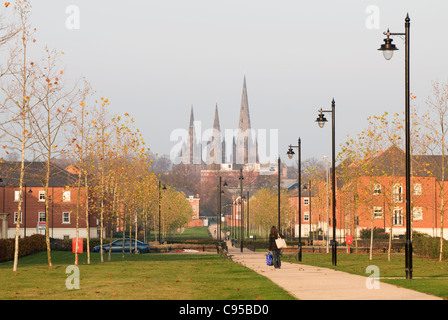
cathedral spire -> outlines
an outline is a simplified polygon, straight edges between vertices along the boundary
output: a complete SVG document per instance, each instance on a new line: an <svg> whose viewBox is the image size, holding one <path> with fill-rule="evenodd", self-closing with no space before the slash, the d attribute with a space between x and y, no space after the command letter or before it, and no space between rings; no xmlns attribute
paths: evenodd
<svg viewBox="0 0 448 320"><path fill-rule="evenodd" d="M245 131L251 128L249 110L248 98L247 91L246 82L246 78L244 75L243 90L241 104L239 122L239 129L244 132Z"/></svg>
<svg viewBox="0 0 448 320"><path fill-rule="evenodd" d="M219 131L220 131L219 117L218 112L218 104L216 101L215 111L214 120L213 129L215 129Z"/></svg>
<svg viewBox="0 0 448 320"><path fill-rule="evenodd" d="M208 145L208 158L207 163L210 164L214 163L215 164L221 164L222 162L222 138L220 128L219 118L218 111L218 105L216 101L214 120L211 140Z"/></svg>
<svg viewBox="0 0 448 320"><path fill-rule="evenodd" d="M257 147L256 138L251 128L248 99L247 89L246 82L246 76L244 76L242 97L241 102L240 114L238 128L238 134L236 144L236 164L240 164L257 163Z"/></svg>
<svg viewBox="0 0 448 320"><path fill-rule="evenodd" d="M181 153L182 155L182 162L185 164L201 164L201 148L198 142L195 125L193 107L192 103L190 113L190 121L187 140L183 146Z"/></svg>

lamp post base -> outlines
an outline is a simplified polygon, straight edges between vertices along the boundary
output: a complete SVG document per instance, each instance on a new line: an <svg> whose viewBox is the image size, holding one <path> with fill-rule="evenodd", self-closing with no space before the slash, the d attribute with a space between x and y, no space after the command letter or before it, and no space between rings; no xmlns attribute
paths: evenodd
<svg viewBox="0 0 448 320"><path fill-rule="evenodd" d="M335 266L337 265L337 246L336 244L332 244L332 265Z"/></svg>
<svg viewBox="0 0 448 320"><path fill-rule="evenodd" d="M297 260L298 262L302 262L302 245L300 244L298 245Z"/></svg>
<svg viewBox="0 0 448 320"><path fill-rule="evenodd" d="M406 240L405 244L406 262L405 269L406 275L406 279L412 279L413 266L412 265L412 243L410 240Z"/></svg>

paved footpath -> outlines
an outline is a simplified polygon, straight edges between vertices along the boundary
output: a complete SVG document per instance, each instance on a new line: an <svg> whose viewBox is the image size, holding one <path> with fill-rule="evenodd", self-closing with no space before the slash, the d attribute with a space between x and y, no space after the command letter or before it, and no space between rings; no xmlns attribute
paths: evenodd
<svg viewBox="0 0 448 320"><path fill-rule="evenodd" d="M233 255L232 260L245 266L268 278L278 285L286 290L300 300L443 300L434 296L389 284L380 281L378 289L373 288L369 289L366 281L371 281L368 277L360 276L325 268L311 266L303 264L288 263L282 261L280 270L266 265L266 253L262 252L253 252L245 248L241 254L240 248L235 248L228 242L229 254Z"/></svg>

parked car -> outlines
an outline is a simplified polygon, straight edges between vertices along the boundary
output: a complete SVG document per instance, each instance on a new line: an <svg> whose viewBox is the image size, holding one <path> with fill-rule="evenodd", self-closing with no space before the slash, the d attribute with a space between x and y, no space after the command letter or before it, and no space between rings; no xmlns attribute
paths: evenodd
<svg viewBox="0 0 448 320"><path fill-rule="evenodd" d="M131 252L136 253L148 253L150 252L149 245L138 240L132 239L125 239L124 246L124 251L128 253L131 249ZM123 248L123 239L119 239L114 241L110 244L103 245L102 247L105 253L109 251L109 247L111 244L111 252L122 252ZM93 248L93 252L100 252L100 250L101 246L96 246ZM137 247L135 250L135 241L137 241ZM130 246L131 242L133 244Z"/></svg>

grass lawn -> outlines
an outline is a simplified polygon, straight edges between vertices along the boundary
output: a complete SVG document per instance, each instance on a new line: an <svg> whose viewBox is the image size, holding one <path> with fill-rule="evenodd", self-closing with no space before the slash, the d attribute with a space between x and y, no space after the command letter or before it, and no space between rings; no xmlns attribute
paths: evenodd
<svg viewBox="0 0 448 320"><path fill-rule="evenodd" d="M172 240L176 240L180 241L185 240L204 240L213 239L208 231L208 227L185 227L182 233L178 233L176 232L174 236L172 233L166 235L164 239L169 241ZM148 241L156 241L158 236L157 233L152 232L148 237Z"/></svg>
<svg viewBox="0 0 448 320"><path fill-rule="evenodd" d="M92 253L90 266L83 263L86 259L85 253L80 255L80 289L67 290L65 282L69 274L65 273L66 267L73 264L74 256L71 252L53 251L52 255L53 269L48 268L46 258L46 252L37 253L20 259L17 273L12 271L12 262L0 263L0 300L13 299L29 299L86 300L115 299L124 300L128 299L137 300L279 300L288 300L295 299L284 290L266 278L245 267L231 261L212 254L145 254L126 256L123 261L120 254L113 254L111 261L100 262L100 257L98 253Z"/></svg>
<svg viewBox="0 0 448 320"><path fill-rule="evenodd" d="M347 254L338 252L337 261L337 266L332 266L332 259L331 254L303 253L302 259L302 263L312 265L334 269L350 273L361 275L368 277L372 273L366 273L366 268L370 265L376 265L379 269L379 273L380 281L426 293L448 299L448 262L444 261L440 262L437 260L415 256L413 256L413 279L409 280L405 278L405 258L404 254L392 254L391 261L387 261L387 254L375 254L370 262L368 254ZM294 255L284 254L285 261L296 262Z"/></svg>

